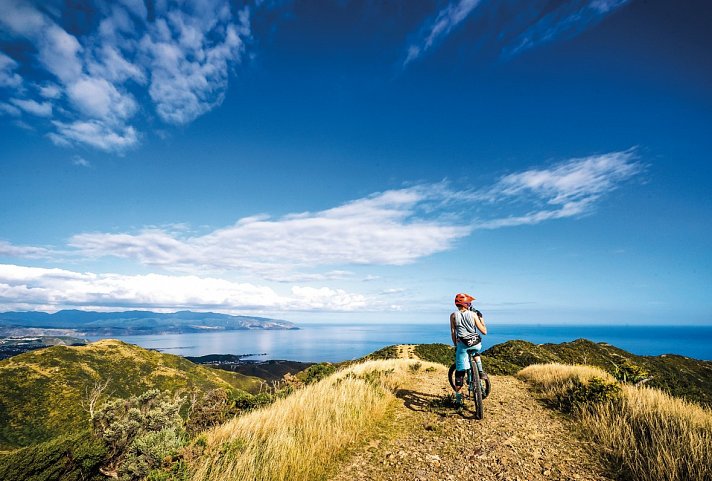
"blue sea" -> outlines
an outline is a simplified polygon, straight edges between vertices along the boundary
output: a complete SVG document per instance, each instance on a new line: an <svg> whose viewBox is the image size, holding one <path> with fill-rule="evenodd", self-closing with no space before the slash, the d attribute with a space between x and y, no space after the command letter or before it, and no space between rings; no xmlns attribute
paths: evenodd
<svg viewBox="0 0 712 481"><path fill-rule="evenodd" d="M278 359L317 362L334 362L355 359L391 344L451 343L448 324L391 324L385 325L363 324L303 324L300 330L284 331L263 331L257 330L186 334L172 334L117 337L122 340L142 347L185 356L200 356L210 354L254 355L247 359L259 360ZM608 343L635 354L644 355L678 354L699 359L712 360L712 326L589 326L488 324L490 334L484 337L483 345L485 349L508 340L519 339L537 344L566 342L581 338Z"/></svg>

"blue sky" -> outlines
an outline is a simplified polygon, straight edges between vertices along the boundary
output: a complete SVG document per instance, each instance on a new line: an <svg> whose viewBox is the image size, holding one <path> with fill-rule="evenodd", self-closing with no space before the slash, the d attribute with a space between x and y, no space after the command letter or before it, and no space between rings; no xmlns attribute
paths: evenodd
<svg viewBox="0 0 712 481"><path fill-rule="evenodd" d="M313 2L197 0L180 5L163 1L78 2L3 0L0 32L0 310L114 309L188 309L268 315L296 321L438 322L449 311L455 292L471 292L491 322L642 323L710 323L712 319L712 210L710 153L712 149L712 35L707 27L712 11L708 3L622 0L532 1Z"/></svg>

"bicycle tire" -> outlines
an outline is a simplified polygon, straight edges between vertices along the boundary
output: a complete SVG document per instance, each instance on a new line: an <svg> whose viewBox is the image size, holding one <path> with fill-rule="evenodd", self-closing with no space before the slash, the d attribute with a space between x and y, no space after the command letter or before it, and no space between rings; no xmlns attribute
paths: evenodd
<svg viewBox="0 0 712 481"><path fill-rule="evenodd" d="M475 406L475 418L479 420L483 419L483 391L481 381L478 370L471 368L470 370L472 374L472 382L470 385L470 390L473 395L473 399Z"/></svg>
<svg viewBox="0 0 712 481"><path fill-rule="evenodd" d="M456 389L455 382L455 377L456 365L453 363L450 367L448 373L448 379L452 389L454 390Z"/></svg>

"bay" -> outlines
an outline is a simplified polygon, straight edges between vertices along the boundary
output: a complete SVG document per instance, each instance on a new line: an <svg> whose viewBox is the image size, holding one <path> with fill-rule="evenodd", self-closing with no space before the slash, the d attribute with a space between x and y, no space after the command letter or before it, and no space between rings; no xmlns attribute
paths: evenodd
<svg viewBox="0 0 712 481"><path fill-rule="evenodd" d="M185 356L200 356L210 354L254 354L247 359L259 360L280 359L311 362L335 362L359 358L383 347L394 344L451 343L448 323L438 324L309 324L301 325L299 330L252 330L203 333L121 336L117 339L147 348ZM597 342L605 342L638 355L678 354L699 359L712 360L712 326L662 326L618 325L614 326L489 324L490 334L484 337L484 349L508 340L519 339L537 344L566 342L581 338Z"/></svg>

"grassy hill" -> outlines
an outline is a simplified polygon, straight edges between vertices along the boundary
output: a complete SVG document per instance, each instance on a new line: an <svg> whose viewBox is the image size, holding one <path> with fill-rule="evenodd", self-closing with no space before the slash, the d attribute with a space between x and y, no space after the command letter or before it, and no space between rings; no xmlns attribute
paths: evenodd
<svg viewBox="0 0 712 481"><path fill-rule="evenodd" d="M667 393L712 407L712 362L670 354L658 356L638 356L606 343L597 343L584 339L579 339L572 342L536 345L526 341L514 340L496 345L483 352L484 367L489 373L513 375L524 367L534 364L558 363L567 364L584 364L599 367L608 372L618 379L634 383L642 381L648 386L657 388ZM454 360L454 348L443 344L416 345L415 352L423 359L449 365Z"/></svg>
<svg viewBox="0 0 712 481"><path fill-rule="evenodd" d="M170 391L207 391L219 387L238 394L259 389L260 379L196 365L181 357L149 350L114 340L103 340L84 346L57 346L25 353L0 362L0 450L7 450L48 440L60 435L82 431L88 424L87 393L98 383L108 383L101 398L126 398L154 389Z"/></svg>

